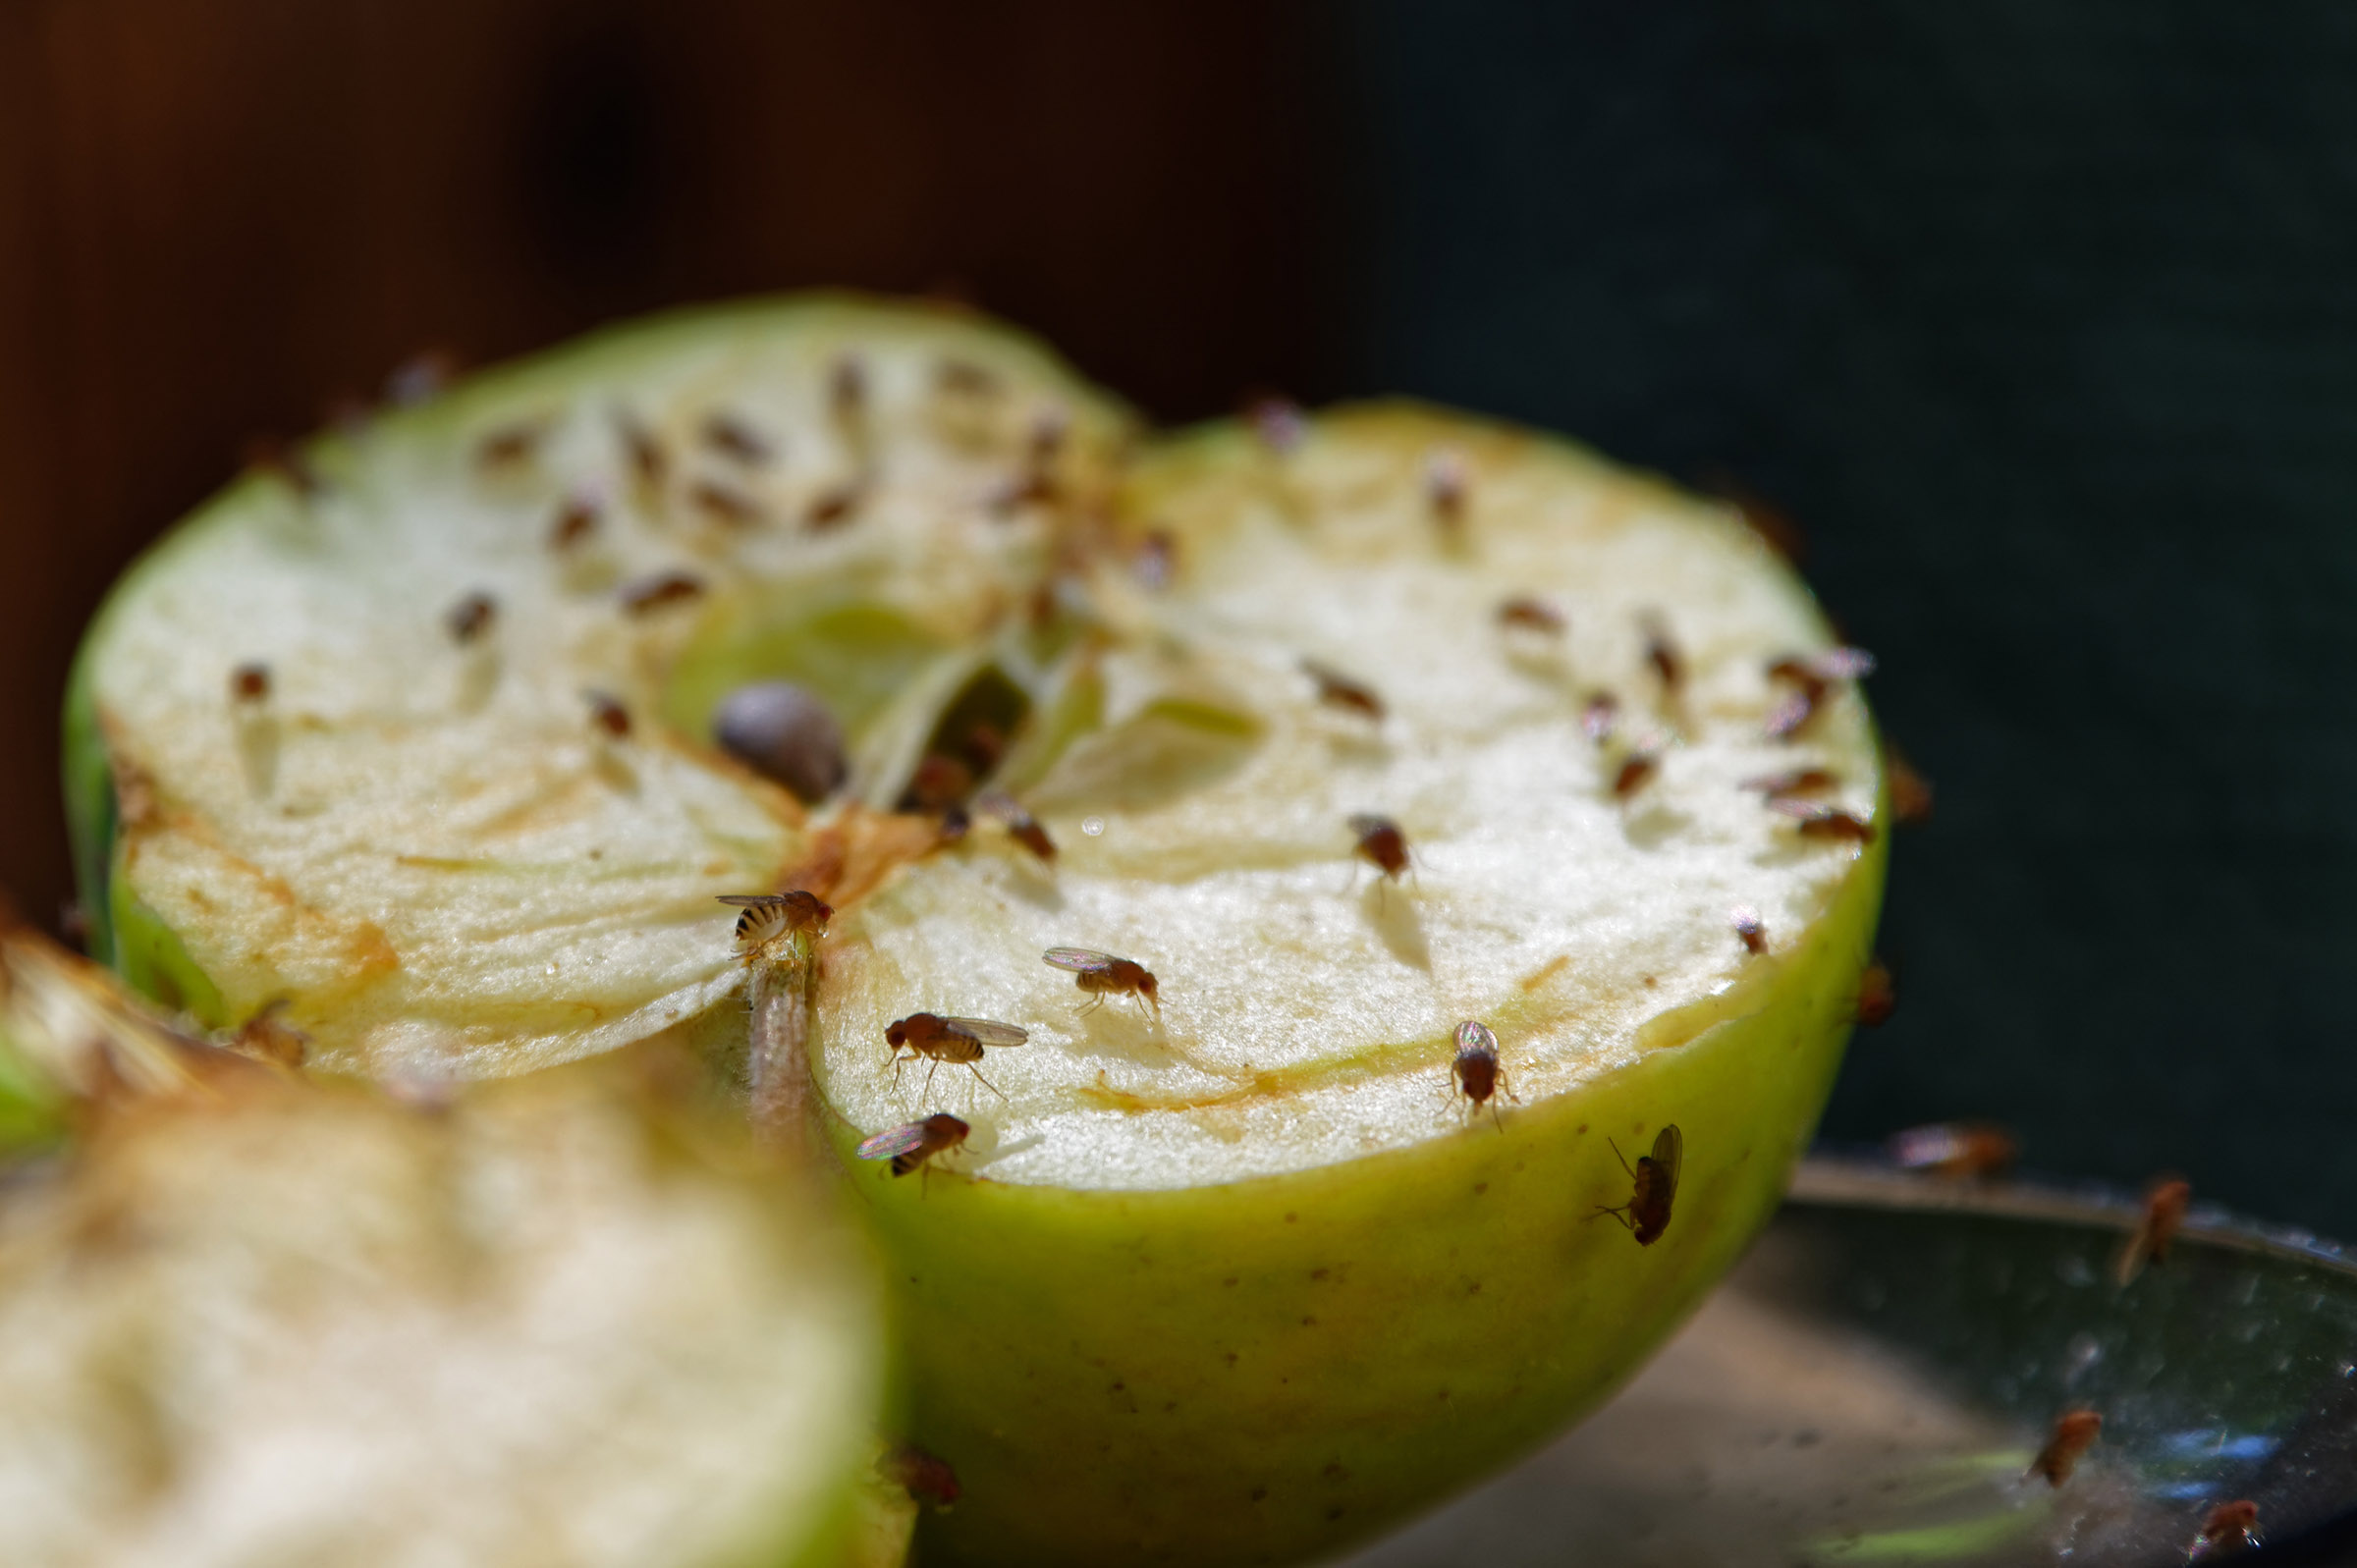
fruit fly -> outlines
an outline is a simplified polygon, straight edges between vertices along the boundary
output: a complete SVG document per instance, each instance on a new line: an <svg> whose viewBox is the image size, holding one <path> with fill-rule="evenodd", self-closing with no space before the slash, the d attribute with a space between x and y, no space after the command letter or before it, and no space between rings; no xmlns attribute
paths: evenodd
<svg viewBox="0 0 2357 1568"><path fill-rule="evenodd" d="M922 1506L938 1511L953 1507L962 1491L955 1471L948 1461L915 1444L904 1441L893 1445L877 1460L876 1471L887 1481L904 1488L911 1499Z"/></svg>
<svg viewBox="0 0 2357 1568"><path fill-rule="evenodd" d="M268 665L256 662L238 665L232 672L229 682L231 699L235 704L255 704L268 700L272 690L272 677Z"/></svg>
<svg viewBox="0 0 2357 1568"><path fill-rule="evenodd" d="M1617 771L1612 787L1615 797L1625 801L1652 781L1660 770L1660 754L1649 747L1636 750L1626 757Z"/></svg>
<svg viewBox="0 0 2357 1568"><path fill-rule="evenodd" d="M959 803L971 791L974 783L973 770L959 759L940 753L928 753L918 761L897 805L898 810L935 815Z"/></svg>
<svg viewBox="0 0 2357 1568"><path fill-rule="evenodd" d="M1298 404L1283 397L1268 397L1255 400L1246 410L1247 421L1264 447L1277 456L1288 456L1298 449L1308 434L1308 414Z"/></svg>
<svg viewBox="0 0 2357 1568"><path fill-rule="evenodd" d="M2117 1283L2123 1288L2132 1282L2147 1265L2165 1265L2170 1245L2185 1217L2191 1191L2189 1183L2180 1179L2159 1180L2148 1186L2143 1213L2116 1259L2114 1272Z"/></svg>
<svg viewBox="0 0 2357 1568"><path fill-rule="evenodd" d="M680 571L665 571L647 574L626 583L618 590L618 601L627 613L635 616L699 597L705 593L706 587L702 579L690 573Z"/></svg>
<svg viewBox="0 0 2357 1568"><path fill-rule="evenodd" d="M936 385L940 391L966 397L993 397L1003 391L1003 383L998 375L988 368L962 359L944 359L936 368Z"/></svg>
<svg viewBox="0 0 2357 1568"><path fill-rule="evenodd" d="M810 532L825 532L850 521L866 498L865 483L855 480L827 488L812 498L804 514L804 526Z"/></svg>
<svg viewBox="0 0 2357 1568"><path fill-rule="evenodd" d="M917 1012L891 1024L884 1030L898 1076L903 1049L930 1060L926 1083L929 1092L933 1074L942 1062L964 1064L992 1092L1006 1098L976 1067L986 1048L1009 1049L1023 1045L1029 1037L1025 1029L990 1020Z"/></svg>
<svg viewBox="0 0 2357 1568"><path fill-rule="evenodd" d="M1825 803L1783 795L1772 795L1765 802L1771 809L1794 821L1798 833L1804 838L1869 843L1875 838L1876 831L1873 825L1848 812Z"/></svg>
<svg viewBox="0 0 2357 1568"><path fill-rule="evenodd" d="M1984 1179L2000 1176L2011 1167L2018 1151L2017 1141L2007 1130L1996 1124L1976 1121L1954 1121L1908 1128L1892 1135L1886 1145L1891 1161L1901 1168L1950 1179Z"/></svg>
<svg viewBox="0 0 2357 1568"><path fill-rule="evenodd" d="M856 1156L864 1160L890 1160L890 1173L896 1177L907 1175L926 1165L928 1161L964 1143L970 1131L969 1123L950 1113L938 1112L917 1121L901 1125L870 1137L857 1145Z"/></svg>
<svg viewBox="0 0 2357 1568"><path fill-rule="evenodd" d="M445 349L428 347L399 364L388 375L384 388L386 400L397 406L413 406L438 395L458 372L460 366L455 355Z"/></svg>
<svg viewBox="0 0 2357 1568"><path fill-rule="evenodd" d="M477 592L464 597L445 615L445 624L453 639L463 646L474 643L491 630L497 620L498 604L489 594Z"/></svg>
<svg viewBox="0 0 2357 1568"><path fill-rule="evenodd" d="M660 488L669 474L669 455L660 439L634 415L626 410L616 410L611 419L636 481L650 489Z"/></svg>
<svg viewBox="0 0 2357 1568"><path fill-rule="evenodd" d="M1396 882L1409 867L1408 849L1403 834L1395 822L1381 815L1361 813L1350 816L1346 824L1356 837L1355 853L1372 865L1387 879Z"/></svg>
<svg viewBox="0 0 2357 1568"><path fill-rule="evenodd" d="M564 503L551 525L548 537L548 547L559 554L569 551L584 542L594 530L599 519L598 504L588 496L576 496Z"/></svg>
<svg viewBox="0 0 2357 1568"><path fill-rule="evenodd" d="M868 380L864 361L855 355L846 353L835 361L829 374L828 395L830 411L837 420L847 424L854 423L864 416L868 400Z"/></svg>
<svg viewBox="0 0 2357 1568"><path fill-rule="evenodd" d="M1879 1027L1894 1014L1897 1002L1892 972L1883 960L1876 958L1869 963L1861 974L1859 992L1854 1010L1855 1023L1864 1027Z"/></svg>
<svg viewBox="0 0 2357 1568"><path fill-rule="evenodd" d="M1451 1067L1454 1088L1476 1110L1488 1106L1501 1133L1503 1128L1491 1100L1501 1089L1513 1099L1499 1061L1498 1045L1494 1032L1477 1020L1461 1021L1454 1031L1454 1056Z"/></svg>
<svg viewBox="0 0 2357 1568"><path fill-rule="evenodd" d="M1893 820L1900 825L1913 826L1930 820L1934 813L1935 791L1932 783L1894 746L1886 745L1884 756L1886 781Z"/></svg>
<svg viewBox="0 0 2357 1568"><path fill-rule="evenodd" d="M1300 660L1300 669L1317 686L1319 700L1330 706L1349 710L1379 724L1386 716L1386 707L1380 698L1370 687L1311 659Z"/></svg>
<svg viewBox="0 0 2357 1568"><path fill-rule="evenodd" d="M756 502L736 489L712 480L699 480L688 491L688 501L720 523L735 527L748 527L761 523L765 514Z"/></svg>
<svg viewBox="0 0 2357 1568"><path fill-rule="evenodd" d="M1057 857L1058 848L1045 830L1030 813L1011 796L999 790L988 790L977 796L973 802L975 808L995 818L1008 828L1010 836L1043 862L1052 864Z"/></svg>
<svg viewBox="0 0 2357 1568"><path fill-rule="evenodd" d="M742 910L736 922L734 933L740 956L750 963L774 943L806 931L821 937L835 910L811 892L797 890L780 893L718 896L718 902Z"/></svg>
<svg viewBox="0 0 2357 1568"><path fill-rule="evenodd" d="M1732 928L1748 953L1756 955L1767 951L1767 939L1764 925L1757 911L1746 907L1734 910L1731 919Z"/></svg>
<svg viewBox="0 0 2357 1568"><path fill-rule="evenodd" d="M521 422L495 430L483 437L475 449L475 460L478 466L487 470L503 469L521 464L533 457L544 432L544 426L535 422Z"/></svg>
<svg viewBox="0 0 2357 1568"><path fill-rule="evenodd" d="M1834 681L1861 678L1874 671L1875 659L1866 650L1844 646L1806 656L1786 656L1772 663L1767 670L1768 678L1792 686L1772 708L1764 729L1771 738L1788 739L1806 726L1821 704Z"/></svg>
<svg viewBox="0 0 2357 1568"><path fill-rule="evenodd" d="M302 452L272 437L256 437L246 445L245 457L247 466L282 478L305 501L315 500L326 493L327 485Z"/></svg>
<svg viewBox="0 0 2357 1568"><path fill-rule="evenodd" d="M1176 535L1168 529L1156 529L1148 532L1140 543L1134 561L1134 569L1140 583L1151 593L1166 590L1177 574L1178 547Z"/></svg>
<svg viewBox="0 0 2357 1568"><path fill-rule="evenodd" d="M734 414L719 410L707 416L700 427L700 436L707 446L738 462L747 465L765 465L773 460L775 451L771 441Z"/></svg>
<svg viewBox="0 0 2357 1568"><path fill-rule="evenodd" d="M1563 635L1567 628L1567 622L1562 612L1553 604L1535 597L1522 596L1507 599L1497 609L1497 619L1501 626L1525 629L1557 637Z"/></svg>
<svg viewBox="0 0 2357 1568"><path fill-rule="evenodd" d="M2238 1552L2259 1544L2258 1506L2253 1500L2241 1499L2219 1504L2207 1516L2199 1534L2187 1550L2187 1562Z"/></svg>
<svg viewBox="0 0 2357 1568"><path fill-rule="evenodd" d="M1740 782L1739 788L1759 791L1769 801L1788 796L1812 793L1835 787L1838 783L1836 776L1825 768L1809 767L1751 777Z"/></svg>
<svg viewBox="0 0 2357 1568"><path fill-rule="evenodd" d="M1042 956L1049 965L1076 973L1076 986L1094 999L1081 1012L1093 1011L1113 996L1141 998L1159 1018L1158 984L1154 975L1136 962L1098 951L1073 947L1049 948Z"/></svg>
<svg viewBox="0 0 2357 1568"><path fill-rule="evenodd" d="M1644 658L1659 680L1666 694L1673 696L1682 688L1686 672L1685 662L1665 618L1657 611L1647 610L1640 617Z"/></svg>
<svg viewBox="0 0 2357 1568"><path fill-rule="evenodd" d="M1462 522L1469 491L1469 471L1463 455L1452 449L1442 449L1429 455L1424 467L1424 488L1426 504L1433 517L1447 531L1453 532Z"/></svg>
<svg viewBox="0 0 2357 1568"><path fill-rule="evenodd" d="M631 732L632 723L629 710L618 698L603 690L590 689L582 691L582 696L589 708L592 723L599 731L615 739L628 738Z"/></svg>
<svg viewBox="0 0 2357 1568"><path fill-rule="evenodd" d="M1634 1183L1630 1203L1617 1207L1599 1206L1591 1218L1603 1214L1612 1216L1628 1229L1640 1246L1649 1246L1661 1237L1670 1222L1682 1163L1682 1136L1675 1124L1666 1124L1659 1132L1649 1155L1639 1157L1633 1169L1615 1144L1611 1146Z"/></svg>
<svg viewBox="0 0 2357 1568"><path fill-rule="evenodd" d="M1590 695L1583 708L1581 719L1581 730L1591 743L1601 745L1610 738L1617 725L1619 704L1617 698L1610 691L1599 691Z"/></svg>
<svg viewBox="0 0 2357 1568"><path fill-rule="evenodd" d="M2067 1411L2056 1419L2050 1438L2034 1459L2025 1475L2045 1478L2052 1487L2059 1487L2068 1480L2082 1457L2099 1436L2103 1423L2101 1415L2090 1409L2081 1408Z"/></svg>

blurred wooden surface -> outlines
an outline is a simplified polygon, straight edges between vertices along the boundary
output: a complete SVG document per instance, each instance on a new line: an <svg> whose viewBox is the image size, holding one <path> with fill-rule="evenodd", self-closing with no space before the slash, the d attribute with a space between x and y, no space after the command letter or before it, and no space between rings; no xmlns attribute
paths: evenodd
<svg viewBox="0 0 2357 1568"><path fill-rule="evenodd" d="M1089 371L1165 417L1216 413L1251 385L1300 386L1313 375L1313 295L1288 38L1249 0L1089 7L1031 0L970 5L618 0L19 0L0 9L0 885L43 921L69 893L56 777L57 701L79 630L128 558L229 475L248 436L311 428L335 399L371 394L391 365L429 344L477 361L543 345L599 320L678 300L833 282L903 291L948 287L1045 334Z"/></svg>

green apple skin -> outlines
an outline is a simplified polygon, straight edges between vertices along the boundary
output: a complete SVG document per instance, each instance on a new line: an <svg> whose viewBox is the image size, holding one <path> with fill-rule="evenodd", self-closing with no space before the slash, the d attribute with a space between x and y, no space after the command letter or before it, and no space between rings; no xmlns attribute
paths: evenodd
<svg viewBox="0 0 2357 1568"><path fill-rule="evenodd" d="M914 1394L915 1438L957 1465L965 1499L919 1527L927 1562L1024 1564L1298 1562L1344 1548L1493 1472L1599 1403L1698 1305L1776 1209L1839 1065L1879 910L1887 838L1876 838L1799 946L1754 963L1735 991L1691 1009L1693 1033L1578 1092L1470 1119L1462 1133L1349 1163L1219 1187L1153 1192L1072 1192L959 1178L893 1181L869 1165L853 1179L884 1248ZM1681 1127L1685 1155L1671 1226L1648 1248L1597 1208L1627 1203L1631 1185L1611 1144L1633 1160L1666 1121ZM1435 1045L1435 1096L1448 1092L1448 1052Z"/></svg>

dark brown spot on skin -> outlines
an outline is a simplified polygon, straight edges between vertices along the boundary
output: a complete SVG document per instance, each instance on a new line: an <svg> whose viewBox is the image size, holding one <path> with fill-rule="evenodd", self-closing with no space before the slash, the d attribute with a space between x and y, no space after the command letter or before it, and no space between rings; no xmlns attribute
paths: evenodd
<svg viewBox="0 0 2357 1568"><path fill-rule="evenodd" d="M464 597L446 614L445 624L453 638L463 646L473 643L489 632L495 625L498 608L495 600L487 594L478 592Z"/></svg>
<svg viewBox="0 0 2357 1568"><path fill-rule="evenodd" d="M704 581L690 573L669 571L650 574L626 583L617 595L621 606L629 615L641 615L660 608L699 597L706 592Z"/></svg>
<svg viewBox="0 0 2357 1568"><path fill-rule="evenodd" d="M233 703L257 703L267 699L272 692L272 677L268 665L256 662L239 665L231 674L230 690Z"/></svg>
<svg viewBox="0 0 2357 1568"><path fill-rule="evenodd" d="M1249 1492L1249 1500L1256 1503L1265 1500L1268 1489L1264 1487L1256 1487Z"/></svg>

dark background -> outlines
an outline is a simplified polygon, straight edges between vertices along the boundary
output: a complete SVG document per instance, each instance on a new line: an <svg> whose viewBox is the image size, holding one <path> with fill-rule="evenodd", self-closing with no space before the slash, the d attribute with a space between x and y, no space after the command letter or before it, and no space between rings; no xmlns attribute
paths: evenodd
<svg viewBox="0 0 2357 1568"><path fill-rule="evenodd" d="M1766 497L1806 528L1810 576L1853 636L1884 657L1872 690L1888 728L1941 786L1937 819L1898 843L1885 944L1900 974L1899 1016L1856 1043L1826 1132L1856 1140L1935 1116L1993 1115L2022 1129L2033 1166L2132 1182L2165 1165L2244 1210L2357 1235L2357 648L2345 629L2357 572L2357 9L2316 4L1592 5L909 4L499 0L0 0L0 657L16 673L0 709L0 881L36 911L68 895L55 783L55 703L77 630L130 554L228 474L250 434L303 429L421 346L492 358L661 302L821 282L957 292L1036 328L1163 418L1222 413L1247 390L1413 391L1570 431L1623 459Z"/></svg>

